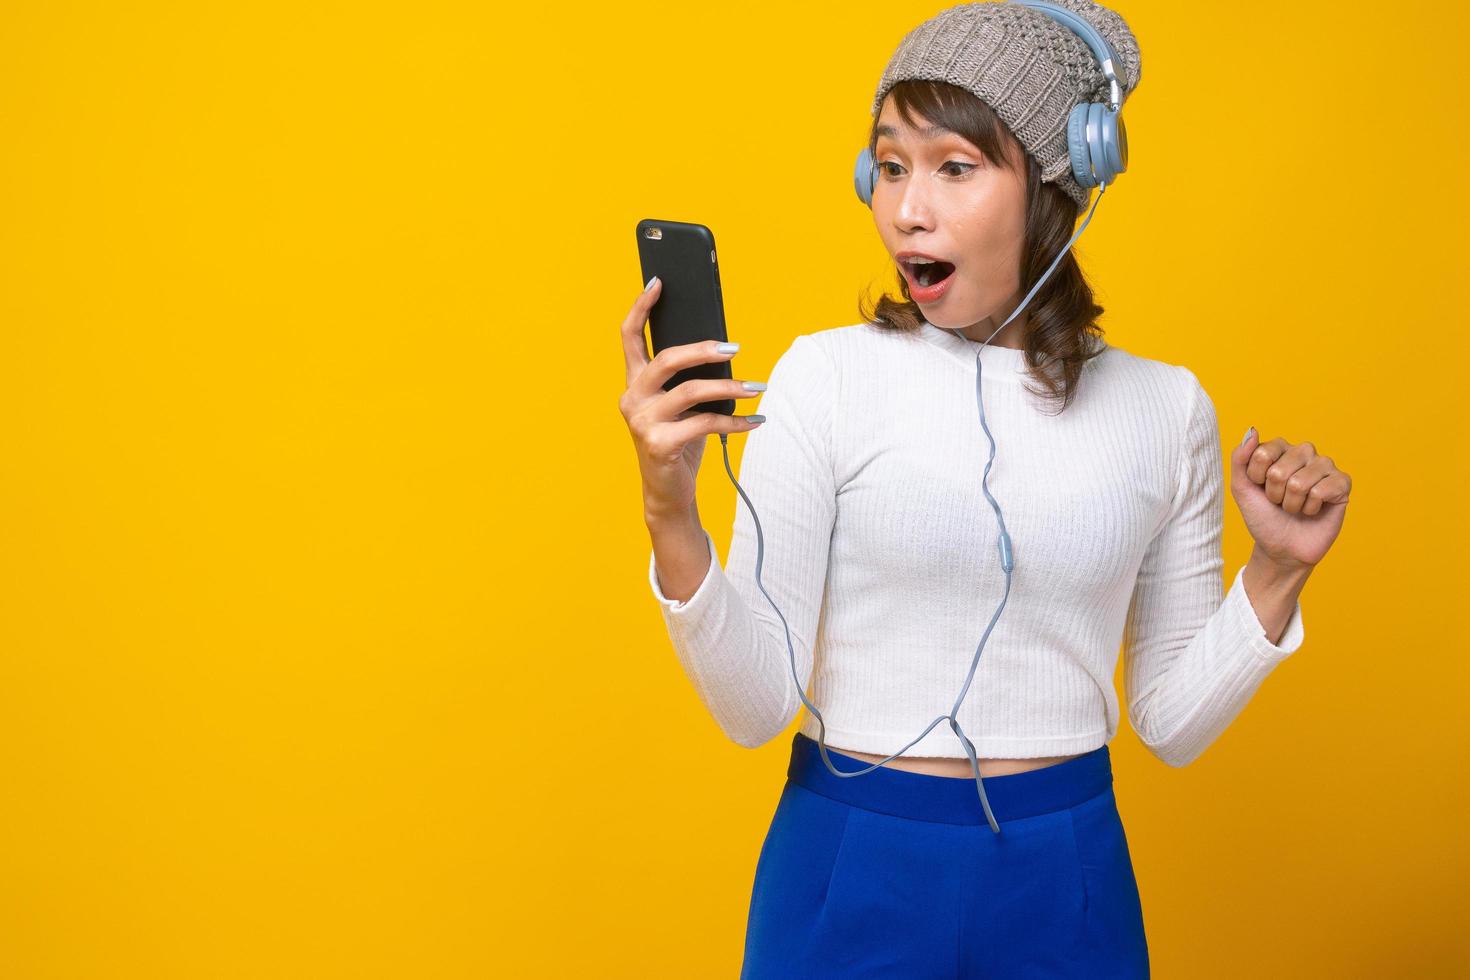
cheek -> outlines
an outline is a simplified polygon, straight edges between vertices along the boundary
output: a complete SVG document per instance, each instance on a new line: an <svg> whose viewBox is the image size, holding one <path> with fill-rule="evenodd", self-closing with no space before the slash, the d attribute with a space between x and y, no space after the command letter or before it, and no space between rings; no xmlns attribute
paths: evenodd
<svg viewBox="0 0 1470 980"><path fill-rule="evenodd" d="M1007 286L1006 280L1014 277L1017 264L1017 254L1005 236L988 233L978 233L967 238L962 245L965 258L965 279L982 287L1001 288Z"/></svg>
<svg viewBox="0 0 1470 980"><path fill-rule="evenodd" d="M965 217L956 227L955 238L956 244L966 258L966 266L972 277L992 280L998 276L1015 276L1019 262L1024 229L1016 226L1010 215L1003 217L992 212L986 212Z"/></svg>

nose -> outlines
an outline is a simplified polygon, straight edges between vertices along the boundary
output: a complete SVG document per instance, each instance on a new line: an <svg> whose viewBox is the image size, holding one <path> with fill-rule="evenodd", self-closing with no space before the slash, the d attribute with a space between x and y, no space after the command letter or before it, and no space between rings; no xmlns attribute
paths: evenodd
<svg viewBox="0 0 1470 980"><path fill-rule="evenodd" d="M911 176L899 186L899 198L893 216L895 228L906 231L931 227L933 219L933 211L930 200L930 191L925 181Z"/></svg>

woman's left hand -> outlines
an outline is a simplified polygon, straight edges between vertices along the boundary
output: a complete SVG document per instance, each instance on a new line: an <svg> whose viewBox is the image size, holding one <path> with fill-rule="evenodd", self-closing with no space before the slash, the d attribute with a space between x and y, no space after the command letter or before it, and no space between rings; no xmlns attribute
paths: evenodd
<svg viewBox="0 0 1470 980"><path fill-rule="evenodd" d="M1249 531L1263 556L1285 567L1312 566L1321 561L1342 528L1351 487L1351 476L1337 468L1330 457L1319 455L1311 441L1293 445L1279 437L1263 443L1253 428L1247 440L1231 453L1232 472L1231 491Z"/></svg>

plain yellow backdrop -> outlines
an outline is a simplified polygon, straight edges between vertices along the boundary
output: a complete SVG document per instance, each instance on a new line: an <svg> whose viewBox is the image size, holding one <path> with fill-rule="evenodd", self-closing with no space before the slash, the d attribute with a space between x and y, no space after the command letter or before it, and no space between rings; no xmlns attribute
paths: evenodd
<svg viewBox="0 0 1470 980"><path fill-rule="evenodd" d="M873 89L893 48L940 4L152 4L8 3L0 18L0 977L42 978L735 977L754 865L785 774L790 733L753 751L724 739L680 671L650 592L636 459L616 402L625 382L617 328L641 286L633 228L644 217L704 222L717 234L736 377L762 379L797 334L856 322L859 291L894 284L879 238L850 184ZM1158 977L1453 977L1470 971L1464 920L1467 636L1464 605L1467 150L1462 77L1470 14L1443 2L1182 4L1134 0L1117 5L1141 39L1143 80L1125 108L1132 160L1076 246L1117 346L1195 370L1217 404L1225 446L1254 423L1266 439L1310 440L1355 480L1345 530L1302 594L1307 638L1222 738L1188 768L1164 767L1124 727L1111 750ZM711 440L700 479L700 510L723 556L738 499ZM1227 494L1226 575L1246 559L1250 542Z"/></svg>

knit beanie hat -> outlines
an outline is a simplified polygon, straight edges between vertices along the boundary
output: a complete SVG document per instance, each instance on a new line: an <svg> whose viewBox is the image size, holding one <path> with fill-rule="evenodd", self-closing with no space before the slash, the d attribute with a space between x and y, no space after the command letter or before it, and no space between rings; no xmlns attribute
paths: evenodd
<svg viewBox="0 0 1470 980"><path fill-rule="evenodd" d="M1009 0L983 0L947 8L906 34L881 77L870 113L876 117L891 86L908 79L944 81L967 90L990 106L1040 165L1043 182L1054 182L1074 200L1079 211L1086 207L1091 189L1082 187L1072 174L1066 134L1068 115L1076 104L1109 100L1109 86L1097 57L1082 36L1042 12ZM1090 0L1051 0L1084 18L1104 36L1122 63L1114 65L1126 100L1140 80L1141 62L1138 42L1121 15Z"/></svg>

